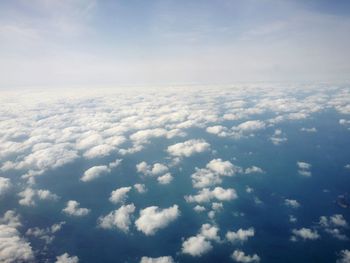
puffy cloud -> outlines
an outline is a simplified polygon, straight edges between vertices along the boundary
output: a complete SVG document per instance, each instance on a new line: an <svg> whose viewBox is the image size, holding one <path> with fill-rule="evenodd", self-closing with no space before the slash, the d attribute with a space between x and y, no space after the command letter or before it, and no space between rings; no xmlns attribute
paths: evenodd
<svg viewBox="0 0 350 263"><path fill-rule="evenodd" d="M147 235L154 235L158 230L166 227L180 215L180 211L177 205L173 205L173 206L165 209L161 209L156 206L151 206L141 210L140 212L140 216L135 222L137 229Z"/></svg>
<svg viewBox="0 0 350 263"><path fill-rule="evenodd" d="M204 188L199 191L197 195L193 195L185 196L185 200L188 202L195 202L200 203L209 202L213 199L216 199L222 201L227 201L236 199L238 197L236 191L232 188L225 189L221 187L216 187L212 190L208 189L209 188Z"/></svg>
<svg viewBox="0 0 350 263"><path fill-rule="evenodd" d="M253 237L255 234L254 228L250 227L252 228L244 229L239 229L239 230L235 232L231 231L228 231L226 234L226 239L231 242L233 243L238 242L243 242L247 241L249 237Z"/></svg>
<svg viewBox="0 0 350 263"><path fill-rule="evenodd" d="M276 129L272 137L270 137L270 139L274 145L279 145L287 141L288 140L284 134L283 135L282 130L278 129Z"/></svg>
<svg viewBox="0 0 350 263"><path fill-rule="evenodd" d="M98 158L102 157L107 156L113 151L115 150L115 147L114 147L110 145L104 144L100 144L102 145L98 145L86 151L83 155L85 158L89 159Z"/></svg>
<svg viewBox="0 0 350 263"><path fill-rule="evenodd" d="M145 175L151 175L156 176L167 172L168 171L168 167L166 165L159 163L157 163L153 164L153 168L150 164L149 166L145 161L138 163L136 166L137 172L141 173Z"/></svg>
<svg viewBox="0 0 350 263"><path fill-rule="evenodd" d="M109 213L108 215L100 217L98 220L98 225L102 228L108 229L117 228L123 231L124 232L128 232L131 221L130 216L134 213L135 209L135 208L134 204L130 204L128 205L124 205L122 206L118 209Z"/></svg>
<svg viewBox="0 0 350 263"><path fill-rule="evenodd" d="M286 206L293 208L298 208L300 207L300 203L296 200L292 199L285 199L284 202Z"/></svg>
<svg viewBox="0 0 350 263"><path fill-rule="evenodd" d="M0 218L0 262L8 263L17 262L29 262L34 260L34 254L31 245L21 236L19 232L16 228L20 226L19 217L12 211L10 210L5 213L4 217Z"/></svg>
<svg viewBox="0 0 350 263"><path fill-rule="evenodd" d="M109 200L110 201L115 204L124 202L126 200L128 192L131 190L131 187L121 187L111 192L111 194Z"/></svg>
<svg viewBox="0 0 350 263"><path fill-rule="evenodd" d="M255 166L251 166L251 167L246 168L244 172L245 174L258 173L264 173L264 171L259 167Z"/></svg>
<svg viewBox="0 0 350 263"><path fill-rule="evenodd" d="M135 184L134 187L137 191L139 193L146 193L147 191L147 189L145 185L143 184Z"/></svg>
<svg viewBox="0 0 350 263"><path fill-rule="evenodd" d="M231 162L227 161L223 161L220 159L212 159L206 166L206 168L198 169L197 167L195 173L191 175L193 186L196 188L200 188L212 186L218 184L222 182L221 176L232 176L237 173L241 172L241 168L232 164Z"/></svg>
<svg viewBox="0 0 350 263"><path fill-rule="evenodd" d="M194 207L194 211L197 212L202 212L206 210L207 209L203 206L197 205Z"/></svg>
<svg viewBox="0 0 350 263"><path fill-rule="evenodd" d="M9 191L12 186L11 182L9 178L1 177L0 178L0 197L1 197L7 193Z"/></svg>
<svg viewBox="0 0 350 263"><path fill-rule="evenodd" d="M25 206L32 206L36 205L36 199L42 200L55 201L59 199L59 197L55 194L50 192L49 190L43 189L36 190L31 188L26 188L26 189L22 191L18 194L21 198L19 201L19 204Z"/></svg>
<svg viewBox="0 0 350 263"><path fill-rule="evenodd" d="M159 163L155 163L153 166L151 173L154 175L159 175L164 173L168 171L168 167L163 164Z"/></svg>
<svg viewBox="0 0 350 263"><path fill-rule="evenodd" d="M217 126L211 126L206 128L206 130L208 133L215 134L221 137L225 137L230 135L230 133L229 129L225 127L220 125L215 125Z"/></svg>
<svg viewBox="0 0 350 263"><path fill-rule="evenodd" d="M293 229L292 231L293 235L291 238L292 241L297 241L298 238L300 238L304 240L315 240L321 237L319 235L317 231L318 230L314 230L307 228L302 228L300 229Z"/></svg>
<svg viewBox="0 0 350 263"><path fill-rule="evenodd" d="M310 177L312 175L310 170L312 166L311 164L304 162L298 161L297 163L298 169L299 167L298 173L303 176L308 177Z"/></svg>
<svg viewBox="0 0 350 263"><path fill-rule="evenodd" d="M344 250L341 250L339 254L339 257L341 258L337 259L336 263L350 263L350 250L346 250L348 249Z"/></svg>
<svg viewBox="0 0 350 263"><path fill-rule="evenodd" d="M257 254L251 255L246 255L243 251L239 250L235 250L231 256L232 259L237 262L245 263L256 262L260 262L260 258Z"/></svg>
<svg viewBox="0 0 350 263"><path fill-rule="evenodd" d="M348 240L347 236L341 232L343 231L337 228L348 228L348 224L343 215L339 214L334 214L336 215L331 216L328 218L325 216L321 216L319 222L320 225L324 228L327 233L340 240Z"/></svg>
<svg viewBox="0 0 350 263"><path fill-rule="evenodd" d="M106 165L102 165L100 166L94 166L85 171L83 176L82 176L80 180L84 182L88 182L96 179L100 177L105 174L110 173L111 169L107 166Z"/></svg>
<svg viewBox="0 0 350 263"><path fill-rule="evenodd" d="M168 184L173 180L173 176L169 173L166 173L166 174L157 178L157 181L161 184Z"/></svg>
<svg viewBox="0 0 350 263"><path fill-rule="evenodd" d="M61 255L56 257L56 259L55 263L77 263L79 262L79 258L76 256L71 256L67 253L65 253Z"/></svg>
<svg viewBox="0 0 350 263"><path fill-rule="evenodd" d="M65 223L63 220L62 222L54 224L50 227L44 228L39 228L37 227L31 228L26 231L26 235L31 236L38 238L42 240L47 244L51 243L54 240L55 236L54 234L59 231L60 231L62 227Z"/></svg>
<svg viewBox="0 0 350 263"><path fill-rule="evenodd" d="M193 139L195 140L189 140L184 142L171 145L167 148L167 151L170 155L180 157L188 157L196 153L200 153L209 150L210 146L210 144L206 142L206 141L202 139L196 139L198 140Z"/></svg>
<svg viewBox="0 0 350 263"><path fill-rule="evenodd" d="M200 256L208 252L213 248L211 242L212 241L220 242L220 237L218 236L219 228L215 226L213 226L209 224L203 224L198 234L195 236L190 237L183 241L182 246L182 253L191 255L192 256Z"/></svg>
<svg viewBox="0 0 350 263"><path fill-rule="evenodd" d="M173 263L175 262L171 256L164 256L155 258L147 257L142 257L140 263Z"/></svg>
<svg viewBox="0 0 350 263"><path fill-rule="evenodd" d="M210 251L212 248L211 242L207 240L206 239L205 237L201 235L196 235L198 236L194 236L187 239L182 243L182 253L191 255L192 256L200 256Z"/></svg>
<svg viewBox="0 0 350 263"><path fill-rule="evenodd" d="M67 203L66 207L62 210L65 213L69 215L74 216L80 217L85 216L90 213L90 209L84 208L80 208L80 203L76 201L72 200L69 200Z"/></svg>

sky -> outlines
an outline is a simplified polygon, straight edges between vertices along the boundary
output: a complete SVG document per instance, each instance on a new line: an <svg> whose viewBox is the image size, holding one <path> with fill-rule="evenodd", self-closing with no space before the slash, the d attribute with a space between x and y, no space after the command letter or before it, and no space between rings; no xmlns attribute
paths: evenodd
<svg viewBox="0 0 350 263"><path fill-rule="evenodd" d="M0 89L9 89L25 87L112 86L152 85L227 84L244 81L348 81L350 72L350 2L345 0L334 1L320 0L301 1L253 0L150 0L146 1L128 0L103 0L5 0L0 2Z"/></svg>

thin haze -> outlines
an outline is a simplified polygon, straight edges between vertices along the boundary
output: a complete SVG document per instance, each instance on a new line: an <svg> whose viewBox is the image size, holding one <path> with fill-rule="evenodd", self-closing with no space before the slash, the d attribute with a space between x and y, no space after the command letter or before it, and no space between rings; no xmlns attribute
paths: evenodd
<svg viewBox="0 0 350 263"><path fill-rule="evenodd" d="M350 72L350 2L345 0L334 1L330 0L291 1L263 0L151 0L144 1L130 0L30 0L6 0L0 2L0 88L9 88L34 86L51 87L75 85L81 86L120 85L222 84L228 84L239 81L348 81Z"/></svg>

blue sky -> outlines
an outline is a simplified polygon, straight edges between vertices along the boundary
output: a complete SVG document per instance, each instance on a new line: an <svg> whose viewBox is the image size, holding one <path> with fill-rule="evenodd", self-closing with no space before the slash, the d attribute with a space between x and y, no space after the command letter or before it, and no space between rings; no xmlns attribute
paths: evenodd
<svg viewBox="0 0 350 263"><path fill-rule="evenodd" d="M180 1L160 0L139 1L133 0L123 1L69 0L0 1L0 69L2 73L0 80L0 88L35 86L55 87L60 86L166 85L179 84L230 84L239 81L347 81L350 71L350 28L350 1L298 1L250 0L245 1L227 0Z"/></svg>

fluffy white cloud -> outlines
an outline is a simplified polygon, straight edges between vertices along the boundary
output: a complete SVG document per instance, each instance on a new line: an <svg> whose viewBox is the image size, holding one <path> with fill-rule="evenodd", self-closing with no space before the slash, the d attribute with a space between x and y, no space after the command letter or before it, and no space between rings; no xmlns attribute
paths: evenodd
<svg viewBox="0 0 350 263"><path fill-rule="evenodd" d="M147 257L142 257L140 263L173 263L175 262L171 256L164 256L155 258Z"/></svg>
<svg viewBox="0 0 350 263"><path fill-rule="evenodd" d="M84 208L80 208L80 203L76 201L72 200L69 200L67 203L66 207L62 210L65 213L69 215L74 216L80 217L85 216L90 213L90 209Z"/></svg>
<svg viewBox="0 0 350 263"><path fill-rule="evenodd" d="M222 201L227 201L236 199L238 197L236 191L232 188L225 189L221 187L215 187L212 191L208 188L204 188L199 191L197 195L193 195L185 196L185 200L188 202L195 202L200 203L209 202L213 199L216 199Z"/></svg>
<svg viewBox="0 0 350 263"><path fill-rule="evenodd" d="M145 175L151 175L156 176L167 172L168 171L168 167L166 165L159 163L157 163L153 164L153 168L150 164L149 166L145 161L138 163L136 166L137 172L141 173Z"/></svg>
<svg viewBox="0 0 350 263"><path fill-rule="evenodd" d="M350 263L350 250L346 250L348 249L344 250L341 250L339 254L340 258L335 262L337 263Z"/></svg>
<svg viewBox="0 0 350 263"><path fill-rule="evenodd" d="M170 155L180 157L188 157L196 153L200 153L206 151L210 149L210 144L206 142L207 141L200 139L196 139L198 140L189 140L184 142L171 145L167 148L167 151Z"/></svg>
<svg viewBox="0 0 350 263"><path fill-rule="evenodd" d="M319 222L319 223L324 229L327 233L336 238L340 240L348 240L348 237L343 233L341 232L345 229L348 228L348 224L343 215L339 214L334 214L336 215L331 216L328 218L325 216L321 216Z"/></svg>
<svg viewBox="0 0 350 263"><path fill-rule="evenodd" d="M166 173L166 174L157 178L157 181L161 184L168 184L173 180L173 176L169 173Z"/></svg>
<svg viewBox="0 0 350 263"><path fill-rule="evenodd" d="M298 169L299 167L298 173L303 176L308 177L310 177L312 174L310 170L312 166L311 164L304 162L298 161L297 163Z"/></svg>
<svg viewBox="0 0 350 263"><path fill-rule="evenodd" d="M29 262L34 260L34 254L31 245L22 237L17 229L21 225L18 214L17 216L14 211L9 210L5 213L4 217L0 218L0 262L8 263L17 262Z"/></svg>
<svg viewBox="0 0 350 263"><path fill-rule="evenodd" d="M111 192L111 194L109 200L110 201L115 204L123 202L126 200L128 192L131 190L131 187L121 187Z"/></svg>
<svg viewBox="0 0 350 263"><path fill-rule="evenodd" d="M159 163L155 163L153 166L151 173L154 175L159 175L164 173L168 171L168 167L163 164Z"/></svg>
<svg viewBox="0 0 350 263"><path fill-rule="evenodd" d="M147 191L147 189L145 185L143 184L135 184L134 187L138 193L146 193Z"/></svg>
<svg viewBox="0 0 350 263"><path fill-rule="evenodd" d="M134 204L130 204L128 205L124 205L122 206L118 209L112 212L105 216L100 217L98 220L98 225L102 228L108 229L117 228L123 231L124 232L128 232L131 222L130 216L134 213L135 209L135 208Z"/></svg>
<svg viewBox="0 0 350 263"><path fill-rule="evenodd" d="M151 206L141 210L140 212L140 216L135 222L137 229L147 235L154 235L158 230L166 227L180 215L180 211L177 205L174 205L170 207L165 209L161 209L156 206Z"/></svg>
<svg viewBox="0 0 350 263"><path fill-rule="evenodd" d="M251 167L246 168L244 172L245 174L260 173L264 173L264 171L259 167L255 166L251 166Z"/></svg>
<svg viewBox="0 0 350 263"><path fill-rule="evenodd" d="M291 238L292 241L297 241L298 238L300 238L304 240L315 240L319 238L320 238L320 236L317 231L318 230L314 230L307 228L303 228L299 229L293 229L292 231L293 235Z"/></svg>
<svg viewBox="0 0 350 263"><path fill-rule="evenodd" d="M100 177L105 174L109 173L111 170L108 166L104 165L100 165L102 166L94 166L85 171L83 176L82 176L80 180L84 182L88 182L96 179Z"/></svg>
<svg viewBox="0 0 350 263"><path fill-rule="evenodd" d="M61 255L56 257L56 259L55 263L77 263L79 262L79 258L76 256L71 256L67 253L65 253Z"/></svg>
<svg viewBox="0 0 350 263"><path fill-rule="evenodd" d="M235 232L231 231L228 231L226 234L226 239L231 242L233 243L238 242L243 242L247 241L249 237L253 237L255 234L254 228L250 227L252 228L244 229L239 229L239 230Z"/></svg>
<svg viewBox="0 0 350 263"><path fill-rule="evenodd" d="M107 156L113 151L116 149L116 148L110 145L104 144L100 144L102 145L98 145L86 151L83 155L85 158L89 159L98 158L102 157Z"/></svg>
<svg viewBox="0 0 350 263"><path fill-rule="evenodd" d="M210 251L212 248L211 242L207 240L206 239L205 237L201 235L196 235L198 236L194 236L187 239L182 243L182 253L191 255L192 256L200 256Z"/></svg>
<svg viewBox="0 0 350 263"><path fill-rule="evenodd" d="M197 167L195 173L191 175L193 186L196 188L202 188L211 186L216 185L222 183L222 176L231 176L242 171L240 167L234 165L228 161L222 161L222 159L212 159L206 166L206 168L198 169Z"/></svg>
<svg viewBox="0 0 350 263"><path fill-rule="evenodd" d="M286 206L293 208L298 208L300 207L300 203L296 200L292 199L285 199L284 202Z"/></svg>
<svg viewBox="0 0 350 263"><path fill-rule="evenodd" d="M1 197L7 193L9 191L12 186L11 182L9 178L1 177L0 178L0 197Z"/></svg>
<svg viewBox="0 0 350 263"><path fill-rule="evenodd" d="M260 262L260 258L257 254L251 255L246 255L243 251L239 250L235 250L231 256L232 259L237 262L245 263L256 262Z"/></svg>
<svg viewBox="0 0 350 263"><path fill-rule="evenodd" d="M18 194L21 198L19 201L19 204L25 206L32 206L36 205L36 201L37 199L42 200L55 201L59 199L59 197L55 194L50 192L49 190L43 189L36 190L29 187L22 191Z"/></svg>
<svg viewBox="0 0 350 263"><path fill-rule="evenodd" d="M26 235L35 237L42 240L47 244L51 243L54 240L55 236L54 234L62 229L62 227L65 223L63 220L62 222L54 224L50 227L44 228L37 228L39 227L30 228L26 231Z"/></svg>

